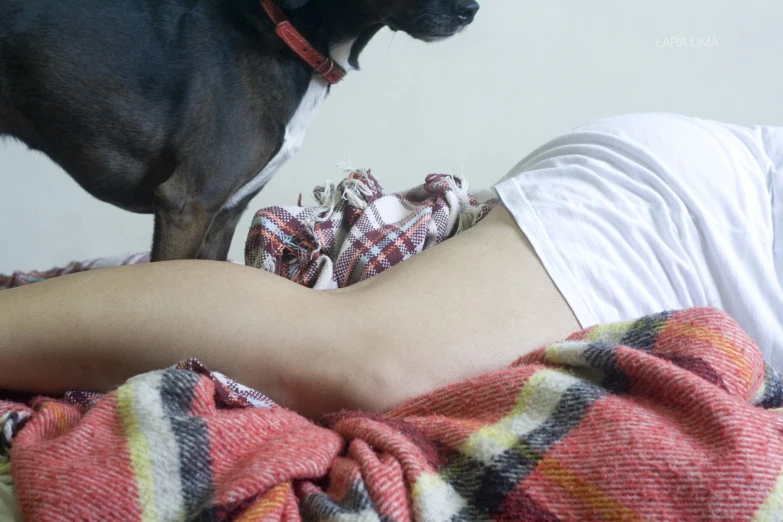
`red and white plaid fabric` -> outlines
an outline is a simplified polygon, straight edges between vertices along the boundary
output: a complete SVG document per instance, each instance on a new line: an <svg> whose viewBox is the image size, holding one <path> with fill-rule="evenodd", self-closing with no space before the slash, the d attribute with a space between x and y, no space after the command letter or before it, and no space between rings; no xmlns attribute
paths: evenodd
<svg viewBox="0 0 783 522"><path fill-rule="evenodd" d="M455 176L436 174L427 176L423 184L405 192L385 193L376 178L369 171L358 170L351 172L340 184L329 182L313 191L318 206L300 206L293 206L264 208L256 214L247 239L245 261L246 265L264 269L311 288L326 289L348 286L369 278L469 228L486 216L499 201L492 191L474 195L468 194L465 180Z"/></svg>

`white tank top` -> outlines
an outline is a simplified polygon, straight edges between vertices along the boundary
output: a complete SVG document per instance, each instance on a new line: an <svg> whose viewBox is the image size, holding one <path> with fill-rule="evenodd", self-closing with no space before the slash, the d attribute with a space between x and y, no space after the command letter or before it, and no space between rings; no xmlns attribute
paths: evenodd
<svg viewBox="0 0 783 522"><path fill-rule="evenodd" d="M706 306L724 309L755 339L770 365L783 372L783 127L747 128L669 114L645 114L616 117L592 123L555 139L525 158L494 188L509 209L583 327L636 318L661 311Z"/></svg>

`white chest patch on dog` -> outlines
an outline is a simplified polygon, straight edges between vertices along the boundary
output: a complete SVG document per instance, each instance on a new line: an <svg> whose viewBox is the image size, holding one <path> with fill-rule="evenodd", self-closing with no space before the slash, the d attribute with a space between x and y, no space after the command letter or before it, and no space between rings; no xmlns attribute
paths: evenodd
<svg viewBox="0 0 783 522"><path fill-rule="evenodd" d="M354 46L355 40L349 40L347 41L336 45L331 48L330 55L334 61L347 71L353 70L349 63L350 56Z"/></svg>
<svg viewBox="0 0 783 522"><path fill-rule="evenodd" d="M307 129L311 123L317 109L326 97L328 84L319 77L313 77L300 104L286 128L282 146L278 152L261 171L258 175L235 192L224 206L224 208L232 208L238 204L247 197L259 190L268 182L281 166L297 152L301 146Z"/></svg>
<svg viewBox="0 0 783 522"><path fill-rule="evenodd" d="M307 90L296 111L286 128L283 143L279 151L262 170L258 175L235 192L229 199L223 208L233 208L246 198L261 189L273 176L285 162L298 152L303 142L306 131L313 119L318 108L325 99L328 91L328 83L321 78L314 76L311 80ZM336 46L332 50L330 54L337 63L349 70L348 59L354 41L350 41Z"/></svg>

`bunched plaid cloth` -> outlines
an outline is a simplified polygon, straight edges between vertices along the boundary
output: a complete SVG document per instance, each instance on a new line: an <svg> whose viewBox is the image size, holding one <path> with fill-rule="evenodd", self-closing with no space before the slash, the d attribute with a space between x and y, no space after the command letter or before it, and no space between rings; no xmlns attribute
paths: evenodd
<svg viewBox="0 0 783 522"><path fill-rule="evenodd" d="M369 278L471 227L485 217L499 201L492 191L473 195L468 193L466 181L459 177L435 174L427 176L425 183L405 192L385 194L377 179L369 171L353 170L339 185L329 182L314 190L315 206L298 206L264 208L256 214L247 238L245 264L270 271L311 288L326 289L348 286Z"/></svg>
<svg viewBox="0 0 783 522"><path fill-rule="evenodd" d="M103 258L80 262L73 262L63 267L54 268L44 271L16 272L8 276L0 274L0 290L23 286L30 284L65 275L103 268L143 263L149 262L149 254L135 254L120 256Z"/></svg>
<svg viewBox="0 0 783 522"><path fill-rule="evenodd" d="M0 401L0 428L22 512L27 520L132 521L252 521L407 522L608 520L613 521L770 521L783 519L783 381L762 360L759 350L731 318L714 309L692 309L581 331L568 340L531 353L510 366L421 396L384 415L345 411L325 417L318 426L279 406L254 408L193 360L178 368L137 376L111 394L97 397L89 407L64 400L37 398L28 405Z"/></svg>

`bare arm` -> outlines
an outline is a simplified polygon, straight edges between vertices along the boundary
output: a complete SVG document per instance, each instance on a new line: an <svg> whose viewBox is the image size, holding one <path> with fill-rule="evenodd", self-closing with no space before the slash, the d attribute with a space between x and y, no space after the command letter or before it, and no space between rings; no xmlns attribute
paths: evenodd
<svg viewBox="0 0 783 522"><path fill-rule="evenodd" d="M222 263L198 261L159 263L77 274L0 293L0 387L26 391L59 393L67 389L109 390L133 375L169 366L187 357L197 357L208 366L259 390L284 405L311 416L343 408L364 408L380 412L422 392L481 372L506 365L534 347L558 340L578 329L576 320L508 212L500 208L471 230L365 282L342 291L316 292L258 270Z"/></svg>
<svg viewBox="0 0 783 522"><path fill-rule="evenodd" d="M187 357L197 357L208 366L262 391L278 401L300 409L328 409L337 405L318 402L337 392L330 389L340 361L333 349L337 339L332 330L340 327L334 293L312 291L262 271L224 263L194 261L158 263L109 269L71 275L0 293L0 387L33 392L59 393L69 389L109 390L133 375L169 366Z"/></svg>

